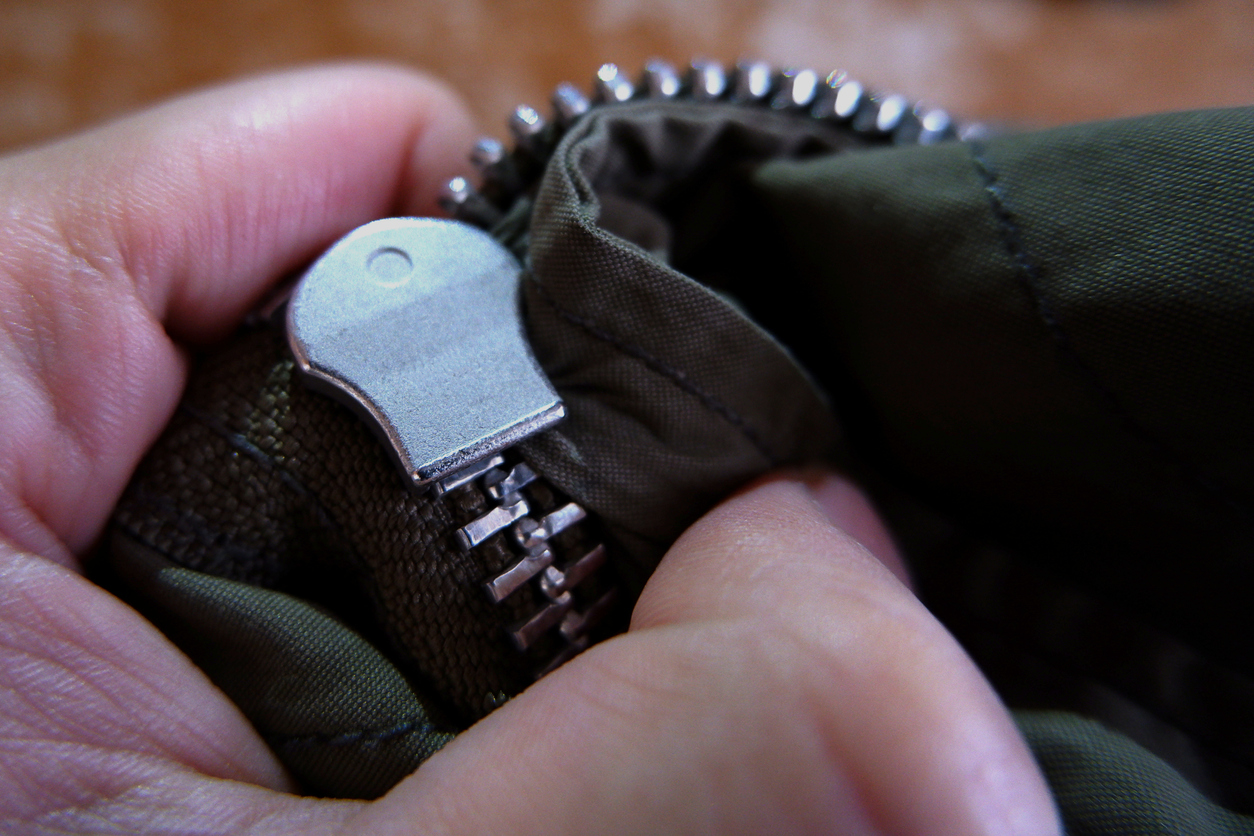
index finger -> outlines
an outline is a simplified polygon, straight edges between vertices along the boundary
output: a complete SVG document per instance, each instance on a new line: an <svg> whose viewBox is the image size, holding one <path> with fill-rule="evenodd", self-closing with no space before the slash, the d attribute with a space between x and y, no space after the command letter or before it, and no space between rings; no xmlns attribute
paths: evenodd
<svg viewBox="0 0 1254 836"><path fill-rule="evenodd" d="M471 128L465 110L447 88L413 71L358 65L304 70L237 83L197 93L78 136L0 160L0 461L0 535L20 548L72 564L74 554L90 545L142 453L168 420L183 385L186 362L171 338L206 342L226 334L278 276L301 265L349 229L381 215L424 211L433 206L439 183L458 170Z"/></svg>
<svg viewBox="0 0 1254 836"><path fill-rule="evenodd" d="M438 186L462 166L471 124L461 101L438 81L407 69L362 64L307 69L238 82L189 95L63 141L29 151L6 162L4 191L11 217L24 221L5 233L28 232L19 254L10 247L7 262L44 260L48 279L73 274L66 257L82 257L104 272L131 279L148 308L179 336L207 340L231 326L277 273L293 268L352 227L385 214L427 214L434 210Z"/></svg>

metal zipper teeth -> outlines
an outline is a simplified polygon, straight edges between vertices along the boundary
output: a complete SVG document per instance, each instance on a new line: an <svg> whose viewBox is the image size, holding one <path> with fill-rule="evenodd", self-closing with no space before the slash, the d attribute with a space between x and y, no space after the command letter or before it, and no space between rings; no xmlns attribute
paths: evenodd
<svg viewBox="0 0 1254 836"><path fill-rule="evenodd" d="M980 126L960 126L943 110L924 107L899 95L874 93L840 70L823 76L810 69L777 69L763 62L741 61L729 72L715 61L693 61L682 76L666 61L649 61L634 84L612 63L598 69L590 97L568 82L558 86L551 97L552 113L547 119L531 106L519 105L507 122L515 144L511 150L493 138L481 138L472 149L471 159L483 182L478 190L460 176L447 183L439 202L456 219L490 230L520 196L533 189L561 137L593 108L643 100L727 103L789 112L847 129L868 144L930 144L960 138ZM516 648L526 651L555 629L563 647L536 675L544 675L588 647L590 630L613 608L617 594L613 588L581 611L575 609L574 588L598 572L607 557L602 544L581 555L560 561L549 541L558 534L580 524L588 514L573 501L537 518L522 491L540 479L524 462L508 467L503 456L496 454L435 483L437 496L475 482L489 499L491 509L456 532L460 547L468 551L503 531L519 559L482 585L489 598L498 604L529 583L536 585L545 604L537 612L508 628Z"/></svg>
<svg viewBox="0 0 1254 836"><path fill-rule="evenodd" d="M538 678L588 648L591 630L612 610L617 596L613 587L584 609L577 611L573 590L599 570L606 560L606 550L600 543L580 555L560 561L550 540L584 521L588 513L577 503L569 502L540 516L535 514L522 490L540 481L537 475L525 462L508 467L503 455L495 455L438 481L434 487L438 496L473 483L488 497L491 509L455 532L460 548L469 551L502 531L519 559L483 584L484 592L498 605L527 584L533 582L545 604L538 611L509 627L509 636L519 651L526 651L554 630L561 639L561 650L535 674Z"/></svg>
<svg viewBox="0 0 1254 836"><path fill-rule="evenodd" d="M961 138L983 131L982 125L957 123L945 110L928 107L900 95L873 92L841 70L823 76L811 69L778 69L765 62L739 61L729 72L721 62L694 60L682 75L666 61L650 60L634 83L614 64L604 64L596 73L590 97L569 83L560 83L551 96L552 111L548 119L528 104L519 105L509 117L508 126L514 142L512 150L491 137L480 138L471 151L471 161L482 178L478 190L463 176L450 180L441 193L440 205L456 219L488 229L496 224L515 200L533 188L562 135L593 108L643 100L727 103L794 113L848 130L868 144L925 145Z"/></svg>

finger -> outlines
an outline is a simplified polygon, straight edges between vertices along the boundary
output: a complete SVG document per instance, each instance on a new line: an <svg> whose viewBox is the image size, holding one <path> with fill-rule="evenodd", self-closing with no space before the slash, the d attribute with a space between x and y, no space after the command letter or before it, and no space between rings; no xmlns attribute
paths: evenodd
<svg viewBox="0 0 1254 836"><path fill-rule="evenodd" d="M261 739L234 706L148 622L80 576L43 559L0 547L0 832L30 834L123 833L278 836L344 833L344 823L361 807L361 802L305 799L291 794L295 786Z"/></svg>
<svg viewBox="0 0 1254 836"><path fill-rule="evenodd" d="M672 547L638 603L631 632L594 648L540 682L463 735L372 809L362 813L363 824L400 834L405 810L421 809L430 833L685 833L1057 834L1058 827L1047 791L1007 714L965 655L890 571L826 517L813 492L797 482L773 481L733 498L696 524ZM869 508L844 503L862 523L875 519Z"/></svg>
<svg viewBox="0 0 1254 836"><path fill-rule="evenodd" d="M303 71L245 82L193 95L83 135L0 161L0 365L5 387L0 406L0 534L20 547L68 563L91 542L141 454L166 422L184 382L184 357L166 335L202 341L221 336L277 277L295 268L350 228L386 213L430 209L439 180L457 170L470 123L460 104L440 85L415 73L377 67L357 66Z"/></svg>
<svg viewBox="0 0 1254 836"><path fill-rule="evenodd" d="M7 743L18 737L25 743L1 759L12 768L17 758L28 762L30 776L44 772L65 774L54 754L39 749L46 742L72 743L87 749L123 749L139 754L165 756L207 775L243 780L269 786L287 786L282 770L239 714L188 660L136 613L79 576L38 558L0 548L0 706Z"/></svg>
<svg viewBox="0 0 1254 836"><path fill-rule="evenodd" d="M854 531L892 560L896 553L865 498L843 480L831 477L809 487L793 481L771 481L716 509L680 539L645 592L632 618L636 629L654 629L695 621L754 621L780 638L782 658L793 657L787 677L817 712L820 732L849 773L871 819L892 833L1017 834L1058 832L1048 791L1009 715L968 657L893 571L847 532Z"/></svg>
<svg viewBox="0 0 1254 836"><path fill-rule="evenodd" d="M913 588L908 569L891 535L865 495L856 485L845 479L828 477L823 472L805 481L815 501L829 522L854 539L886 567L906 586Z"/></svg>
<svg viewBox="0 0 1254 836"><path fill-rule="evenodd" d="M19 156L8 164L7 203L26 220L25 260L46 262L48 282L74 275L74 257L90 262L84 266L136 286L148 309L180 335L196 339L214 338L233 325L275 277L299 265L351 227L387 213L434 211L438 184L463 165L470 121L458 99L437 81L402 69L363 65L312 69L258 78L185 96L96 130Z"/></svg>

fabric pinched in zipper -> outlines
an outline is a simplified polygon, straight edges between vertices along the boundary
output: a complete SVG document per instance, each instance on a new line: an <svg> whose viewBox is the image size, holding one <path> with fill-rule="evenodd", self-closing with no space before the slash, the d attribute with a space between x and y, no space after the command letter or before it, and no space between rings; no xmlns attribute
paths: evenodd
<svg viewBox="0 0 1254 836"><path fill-rule="evenodd" d="M599 636L623 628L632 597L673 537L722 496L770 467L827 456L838 437L826 403L786 352L738 309L736 282L722 282L701 217L719 203L721 185L743 182L744 165L908 138L951 136L953 129L891 97L873 97L849 79L745 67L730 77L706 62L682 77L652 64L638 88L603 68L591 108L565 90L553 120L514 118L518 147L487 160L494 176L483 193L454 192L450 202L463 218L496 200L497 235L527 258L523 308L536 355L571 409L568 423L523 443L442 496L413 490L363 423L345 407L302 386L279 330L267 324L250 329L198 365L178 414L139 469L116 512L110 562L125 595L164 628L243 708L294 774L316 793L378 795L454 734ZM355 664L371 682L389 662L409 690L407 713L369 724L351 710L311 708L301 689L337 689ZM372 643L387 659L365 662L351 641L313 648L266 620L298 607ZM252 611L243 628L219 606L239 588L264 590L285 604ZM304 680L273 682L275 653L314 659ZM222 592L187 601L185 572ZM287 636L289 655L274 641L258 652L258 634ZM654 248L643 244L660 218L666 231ZM710 289L663 262L668 257L715 288ZM575 507L592 513L563 531ZM522 479L524 464L540 478Z"/></svg>
<svg viewBox="0 0 1254 836"><path fill-rule="evenodd" d="M277 329L259 328L242 335L201 365L171 425L136 474L114 517L118 537L142 543L182 567L291 594L326 607L365 635L375 637L403 671L420 683L457 727L469 724L527 685L561 648L546 640L524 655L506 640L510 629L546 606L539 592L527 586L497 604L484 595L482 584L518 559L502 530L467 551L458 544L458 531L489 512L495 501L474 481L438 498L408 489L374 435L347 409L294 380L294 364ZM569 500L535 482L527 488L534 511L543 514L565 505Z"/></svg>

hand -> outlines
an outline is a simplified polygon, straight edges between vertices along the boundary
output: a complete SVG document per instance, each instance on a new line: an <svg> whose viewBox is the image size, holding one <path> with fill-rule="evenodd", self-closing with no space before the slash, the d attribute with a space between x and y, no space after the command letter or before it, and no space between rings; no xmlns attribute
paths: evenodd
<svg viewBox="0 0 1254 836"><path fill-rule="evenodd" d="M272 282L358 224L392 212L424 213L467 146L469 123L461 104L429 79L386 68L345 67L287 74L197 94L71 139L0 160L0 730L0 829L7 832L314 833L865 832L936 834L1049 834L1058 830L1048 792L1007 715L967 657L910 593L888 537L860 493L836 477L774 478L735 496L698 523L673 546L636 607L630 633L591 649L469 730L381 800L371 804L298 798L282 768L238 711L150 623L78 575L79 558L94 542L129 475L174 408L187 373L182 343L204 343L224 335Z"/></svg>

